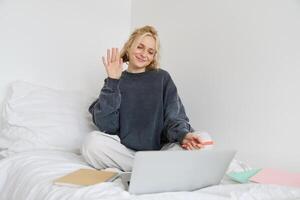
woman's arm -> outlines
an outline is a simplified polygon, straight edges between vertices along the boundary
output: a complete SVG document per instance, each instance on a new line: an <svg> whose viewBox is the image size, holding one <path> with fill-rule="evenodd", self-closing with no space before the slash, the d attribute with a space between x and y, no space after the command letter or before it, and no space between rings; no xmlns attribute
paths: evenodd
<svg viewBox="0 0 300 200"><path fill-rule="evenodd" d="M190 132L193 132L194 130L189 123L189 120L185 112L185 110L180 98L177 92L177 89L172 79L169 74L167 74L164 92L164 131L168 140L168 142L177 142L181 143L186 134Z"/></svg>
<svg viewBox="0 0 300 200"><path fill-rule="evenodd" d="M121 100L121 96L119 88L119 79L113 79L109 77L105 79L105 83L102 89L98 99L92 103L93 104L89 107L89 111L92 115L93 119L93 121L100 131L110 134L118 134L119 126L119 111Z"/></svg>
<svg viewBox="0 0 300 200"><path fill-rule="evenodd" d="M120 59L120 54L118 48L112 48L111 50L107 49L107 55L105 58L103 55L102 60L104 65L108 76L109 77L105 79L105 83L102 89L98 99L89 107L89 111L93 117L93 121L100 131L110 134L118 134L119 130L119 111L121 100L121 94L119 88L119 83L123 68L123 61L121 57Z"/></svg>

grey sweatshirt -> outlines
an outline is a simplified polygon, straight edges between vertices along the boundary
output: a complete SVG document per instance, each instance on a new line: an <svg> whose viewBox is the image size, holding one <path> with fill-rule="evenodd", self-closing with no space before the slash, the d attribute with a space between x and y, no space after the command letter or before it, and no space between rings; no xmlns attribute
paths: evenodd
<svg viewBox="0 0 300 200"><path fill-rule="evenodd" d="M146 150L159 150L166 143L181 142L188 132L193 132L194 130L189 123L189 119L186 115L184 107L178 95L176 87L168 72L161 69L137 73L132 73L123 71L120 79L106 78L98 99L88 108L93 117L93 121L100 131L105 133L119 136L122 144L129 148L137 151Z"/></svg>

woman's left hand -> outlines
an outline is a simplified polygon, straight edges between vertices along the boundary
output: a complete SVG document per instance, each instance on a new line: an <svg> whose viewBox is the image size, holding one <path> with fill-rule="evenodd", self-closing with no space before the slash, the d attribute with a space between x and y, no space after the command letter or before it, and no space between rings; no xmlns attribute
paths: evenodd
<svg viewBox="0 0 300 200"><path fill-rule="evenodd" d="M204 145L199 135L200 134L197 134L192 132L188 132L190 133L187 133L183 140L182 139L181 147L187 150L195 150L200 149L204 147Z"/></svg>

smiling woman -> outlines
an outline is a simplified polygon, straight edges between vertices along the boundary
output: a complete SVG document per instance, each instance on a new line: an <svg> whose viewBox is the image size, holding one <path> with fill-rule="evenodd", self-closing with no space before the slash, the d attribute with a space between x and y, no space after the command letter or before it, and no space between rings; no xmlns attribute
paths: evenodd
<svg viewBox="0 0 300 200"><path fill-rule="evenodd" d="M134 32L132 34L128 41L125 44L121 52L120 56L124 62L128 62L128 67L127 71L135 73L138 72L142 72L147 70L156 69L159 67L159 54L160 44L157 32L153 27L149 26L145 26L144 28L138 29Z"/></svg>
<svg viewBox="0 0 300 200"><path fill-rule="evenodd" d="M142 38L140 42L134 42L138 44L133 44L131 49L129 49L129 58L131 61L130 65L128 67L127 71L132 72L142 72L145 70L145 66L149 66L152 61L153 61L154 57L155 39L150 36L146 36Z"/></svg>
<svg viewBox="0 0 300 200"><path fill-rule="evenodd" d="M153 150L183 150L181 149L191 150L204 148L205 142L194 130L189 123L184 107L178 94L177 89L169 73L159 67L159 40L157 32L154 27L149 26L145 26L134 31L124 45L120 53L117 47L107 51L107 56L102 58L108 76L105 80L105 82L98 99L93 102L89 109L93 117L93 121L99 130L91 133L86 139L82 147L82 154L88 163L99 169L115 167L125 171L131 171L134 156L136 151ZM123 71L123 62L128 63L128 68Z"/></svg>

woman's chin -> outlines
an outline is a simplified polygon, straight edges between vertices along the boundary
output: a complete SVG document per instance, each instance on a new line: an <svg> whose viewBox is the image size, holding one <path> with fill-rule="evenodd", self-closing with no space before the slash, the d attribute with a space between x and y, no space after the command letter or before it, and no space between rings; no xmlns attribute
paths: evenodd
<svg viewBox="0 0 300 200"><path fill-rule="evenodd" d="M136 65L135 66L140 69L147 67L147 64L145 63L136 63Z"/></svg>

